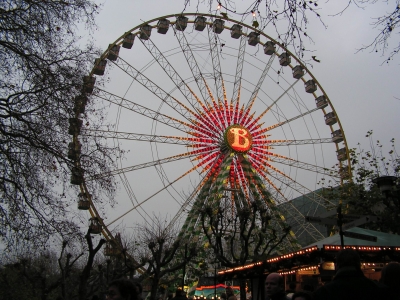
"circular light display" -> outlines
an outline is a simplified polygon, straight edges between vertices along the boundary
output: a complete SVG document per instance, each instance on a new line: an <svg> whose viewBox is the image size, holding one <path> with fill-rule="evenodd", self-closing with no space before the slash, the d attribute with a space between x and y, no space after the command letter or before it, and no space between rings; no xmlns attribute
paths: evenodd
<svg viewBox="0 0 400 300"><path fill-rule="evenodd" d="M237 152L244 153L250 150L252 146L252 137L249 131L249 130L242 126L237 124L228 127L225 132L224 134L224 138L226 143L233 151Z"/></svg>

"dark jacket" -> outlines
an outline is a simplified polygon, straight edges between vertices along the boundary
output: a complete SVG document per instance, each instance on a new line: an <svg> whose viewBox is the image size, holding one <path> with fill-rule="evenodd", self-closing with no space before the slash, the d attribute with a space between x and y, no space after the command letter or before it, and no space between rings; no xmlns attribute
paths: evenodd
<svg viewBox="0 0 400 300"><path fill-rule="evenodd" d="M271 297L269 297L267 296L266 300L289 300L292 298L287 297L285 292L281 292L281 293L276 294Z"/></svg>
<svg viewBox="0 0 400 300"><path fill-rule="evenodd" d="M358 270L353 267L342 267L337 273L332 281L324 285L314 292L314 300L353 300L357 299L364 300L381 300L386 299L386 290L382 288L376 283L365 277L361 270Z"/></svg>
<svg viewBox="0 0 400 300"><path fill-rule="evenodd" d="M173 298L171 299L174 300L187 300L189 299L185 296L181 295L177 295Z"/></svg>

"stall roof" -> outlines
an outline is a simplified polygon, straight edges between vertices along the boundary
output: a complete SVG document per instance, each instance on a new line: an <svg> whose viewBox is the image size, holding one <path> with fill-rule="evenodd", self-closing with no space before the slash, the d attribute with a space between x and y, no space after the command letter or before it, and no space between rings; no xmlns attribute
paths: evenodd
<svg viewBox="0 0 400 300"><path fill-rule="evenodd" d="M248 264L243 266L239 266L235 268L219 271L218 274L221 275L233 276L238 273L253 273L257 269L263 273L267 270L272 271L277 271L283 268L294 268L293 262L297 263L296 268L301 267L298 262L305 266L315 264L320 261L320 257L328 255L332 255L332 253L340 251L341 245L339 233L334 235L309 245L300 250L290 253L270 258L266 260ZM376 253L380 252L386 255L391 256L391 260L398 261L400 257L396 253L400 252L400 235L391 234L355 227L345 231L361 237L365 236L376 237L376 241L356 238L352 238L344 236L344 246L353 248L364 253Z"/></svg>
<svg viewBox="0 0 400 300"><path fill-rule="evenodd" d="M400 246L400 235L398 235L387 233L370 230L357 227L353 227L355 228L348 229L347 232L350 232L369 236L376 237L376 242L368 240L360 239L353 238L344 236L344 245L352 245L357 246L361 245L366 246ZM335 235L328 237L317 242L315 242L305 247L305 248L313 246L317 246L319 248L323 248L323 245L340 245L341 243L339 234L335 234Z"/></svg>

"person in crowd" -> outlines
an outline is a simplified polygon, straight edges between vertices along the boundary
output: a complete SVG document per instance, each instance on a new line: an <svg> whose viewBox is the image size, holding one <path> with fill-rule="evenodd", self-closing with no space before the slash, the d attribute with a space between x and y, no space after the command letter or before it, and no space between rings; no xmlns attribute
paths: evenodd
<svg viewBox="0 0 400 300"><path fill-rule="evenodd" d="M133 282L136 288L137 293L138 297L138 300L142 300L142 293L143 291L141 283L137 281L135 281Z"/></svg>
<svg viewBox="0 0 400 300"><path fill-rule="evenodd" d="M227 300L237 300L237 298L234 293L232 287L228 286L226 288L226 292Z"/></svg>
<svg viewBox="0 0 400 300"><path fill-rule="evenodd" d="M220 298L222 300L227 300L227 296L226 293L221 293Z"/></svg>
<svg viewBox="0 0 400 300"><path fill-rule="evenodd" d="M137 290L135 285L131 280L125 279L119 279L112 281L109 285L108 290L106 294L107 299L118 300L138 300L138 295Z"/></svg>
<svg viewBox="0 0 400 300"><path fill-rule="evenodd" d="M277 273L271 273L266 277L265 284L265 288L266 300L289 300L290 298L286 296L286 294L284 288L284 277Z"/></svg>
<svg viewBox="0 0 400 300"><path fill-rule="evenodd" d="M314 292L314 286L309 284L305 284L302 289L304 291L312 293Z"/></svg>
<svg viewBox="0 0 400 300"><path fill-rule="evenodd" d="M389 296L388 299L395 300L400 300L400 264L396 262L391 262L384 267L381 272L381 277L380 282L388 288L388 292Z"/></svg>
<svg viewBox="0 0 400 300"><path fill-rule="evenodd" d="M286 290L286 296L290 298L291 300L291 298L296 291L296 282L290 282L289 285L289 289Z"/></svg>
<svg viewBox="0 0 400 300"><path fill-rule="evenodd" d="M174 300L187 300L187 298L183 290L179 288L180 289L177 289L175 293L175 297L171 299Z"/></svg>
<svg viewBox="0 0 400 300"><path fill-rule="evenodd" d="M165 299L170 300L174 299L173 298L173 294L172 293L168 293L167 298Z"/></svg>
<svg viewBox="0 0 400 300"><path fill-rule="evenodd" d="M385 290L379 287L376 283L365 277L361 269L360 257L355 250L349 248L341 250L337 255L336 264L337 272L332 281L317 289L314 293L314 300L351 300L358 299L367 300L386 299Z"/></svg>
<svg viewBox="0 0 400 300"><path fill-rule="evenodd" d="M298 291L293 294L291 299L294 300L313 300L312 293L311 293L307 291Z"/></svg>

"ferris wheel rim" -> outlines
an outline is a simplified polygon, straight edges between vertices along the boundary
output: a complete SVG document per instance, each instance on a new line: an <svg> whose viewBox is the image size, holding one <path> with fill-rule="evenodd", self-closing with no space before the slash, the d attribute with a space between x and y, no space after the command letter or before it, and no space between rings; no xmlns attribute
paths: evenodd
<svg viewBox="0 0 400 300"><path fill-rule="evenodd" d="M296 60L296 62L304 68L309 76L313 79L323 94L327 99L329 107L337 118L337 123L343 135L343 139L344 145L348 153L348 148L346 139L345 134L340 121L339 117L334 108L328 96L316 78L300 60L286 48L278 42L263 32L258 30L257 29L242 22L237 21L229 18L221 18L218 16L212 14L190 13L186 13L182 14L176 14L168 15L156 18L142 23L123 34L123 35L110 45L110 46L100 57L101 59L105 59L113 45L120 45L124 37L128 34L138 29L142 26L148 24L153 23L162 19L166 19L175 17L180 16L190 16L194 17L201 16L221 19L232 22L236 24L239 24L249 29L257 32L265 37L270 41L272 41L283 50L289 53L290 56ZM108 226L103 226L103 233L104 237L108 240L114 240L115 238L111 231L108 228ZM89 212L91 216L97 218L101 219L101 215L100 215L91 199L91 206ZM85 180L81 187L82 191L90 195L86 185ZM95 65L92 70L89 76L93 76L94 72ZM329 126L332 133L334 131L332 125ZM348 163L348 168L350 168L349 156L347 159ZM336 142L336 149L339 150L338 144ZM306 82L302 76L301 81ZM350 169L348 169L349 174L351 177ZM229 29L229 27L225 26L225 29ZM206 23L209 25L212 23L208 22ZM192 23L195 21L191 21L188 23ZM174 24L172 21L170 25ZM292 65L289 66L293 69ZM316 95L313 96L316 98ZM341 164L341 161L338 162Z"/></svg>

